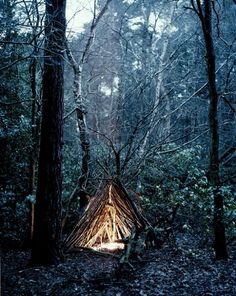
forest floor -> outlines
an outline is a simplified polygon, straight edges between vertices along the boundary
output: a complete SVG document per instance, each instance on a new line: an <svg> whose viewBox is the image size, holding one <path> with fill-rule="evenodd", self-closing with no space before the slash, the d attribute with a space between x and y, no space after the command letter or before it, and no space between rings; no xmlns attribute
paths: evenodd
<svg viewBox="0 0 236 296"><path fill-rule="evenodd" d="M28 266L30 252L14 251L3 252L2 265L2 296L22 296L39 295L62 296L79 295L88 296L92 295L123 296L143 296L156 295L177 296L187 295L192 296L196 295L213 296L232 296L236 295L236 260L230 259L226 262L222 261L214 261L213 254L209 247L199 247L203 244L199 239L193 236L181 234L177 236L177 249L167 244L160 250L148 250L140 262L131 262L135 270L118 271L118 259L110 255L102 256L89 251L82 251L67 255L64 263L54 266L33 268Z"/></svg>

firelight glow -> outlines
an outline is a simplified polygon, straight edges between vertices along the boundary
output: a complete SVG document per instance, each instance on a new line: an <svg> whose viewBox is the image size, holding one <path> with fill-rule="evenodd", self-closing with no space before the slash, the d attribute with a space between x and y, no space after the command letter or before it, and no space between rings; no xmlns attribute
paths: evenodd
<svg viewBox="0 0 236 296"><path fill-rule="evenodd" d="M91 247L96 250L101 250L105 249L113 251L114 250L119 250L124 249L124 244L122 243L113 242L109 242L107 243L103 243L97 246Z"/></svg>

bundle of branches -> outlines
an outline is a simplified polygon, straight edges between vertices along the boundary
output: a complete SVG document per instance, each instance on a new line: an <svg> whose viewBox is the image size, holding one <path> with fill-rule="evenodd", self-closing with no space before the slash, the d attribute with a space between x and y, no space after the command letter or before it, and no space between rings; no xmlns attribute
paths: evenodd
<svg viewBox="0 0 236 296"><path fill-rule="evenodd" d="M132 229L144 229L149 224L128 194L124 187L118 179L114 179L107 182L103 189L99 189L95 196L91 200L86 211L79 221L72 232L66 240L65 244L67 250L75 249L79 247L92 247L96 244L104 242L107 243L119 241L122 241L130 236Z"/></svg>

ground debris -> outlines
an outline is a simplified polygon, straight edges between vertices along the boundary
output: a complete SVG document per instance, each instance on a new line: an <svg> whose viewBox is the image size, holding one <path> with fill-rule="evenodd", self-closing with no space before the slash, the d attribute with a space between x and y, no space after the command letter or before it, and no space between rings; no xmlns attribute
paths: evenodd
<svg viewBox="0 0 236 296"><path fill-rule="evenodd" d="M228 296L236 295L236 261L231 259L226 262L222 261L216 262L210 249L199 248L197 242L199 238L181 235L177 239L178 250L168 245L164 245L161 250L148 250L140 263L138 260L131 262L136 270L126 273L120 273L117 270L117 258L111 256L105 257L85 250L74 254L68 254L64 263L56 266L42 267L33 268L28 266L29 252L10 251L3 254L2 263L2 296L25 296L30 295L43 296L70 296L77 295L132 296L161 296L168 295L175 296L180 295L213 296L217 296L221 295Z"/></svg>

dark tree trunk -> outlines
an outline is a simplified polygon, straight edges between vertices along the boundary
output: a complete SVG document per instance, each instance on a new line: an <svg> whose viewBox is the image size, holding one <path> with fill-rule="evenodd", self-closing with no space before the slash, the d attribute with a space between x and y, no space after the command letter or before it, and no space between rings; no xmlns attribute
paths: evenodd
<svg viewBox="0 0 236 296"><path fill-rule="evenodd" d="M37 161L39 145L39 136L40 124L40 120L38 115L39 109L37 94L37 80L36 76L37 66L37 60L36 58L37 50L35 50L35 55L32 59L30 63L29 72L30 72L31 90L32 97L31 118L31 128L32 146L29 165L29 188L28 193L29 195L33 195L35 191L36 181L36 173ZM33 236L34 214L34 204L32 201L31 205L30 216L30 238L31 240ZM35 49L37 45L35 41Z"/></svg>
<svg viewBox="0 0 236 296"><path fill-rule="evenodd" d="M31 129L32 145L29 164L29 186L28 193L29 195L33 195L35 187L35 172L36 168L37 142L36 135L37 131L36 124L36 76L36 70L37 64L36 57L33 57L30 63L29 70L30 74L31 90L32 97L31 118ZM34 216L34 204L32 201L30 204L30 232L29 239L33 238Z"/></svg>
<svg viewBox="0 0 236 296"><path fill-rule="evenodd" d="M36 181L36 172L38 156L39 146L40 119L39 116L39 98L37 94L37 71L38 61L37 57L39 52L38 41L37 34L38 36L38 31L40 23L40 17L39 12L38 5L37 1L33 1L32 6L32 13L34 16L36 22L32 22L29 15L28 15L32 29L33 44L34 48L30 62L29 67L30 81L31 93L32 97L31 114L31 130L32 144L29 165L29 190L28 195L34 195L35 191ZM34 219L34 214L35 206L33 201L31 201L30 208L30 234L29 238L31 241L33 237Z"/></svg>
<svg viewBox="0 0 236 296"><path fill-rule="evenodd" d="M39 162L38 183L36 197L34 231L32 245L31 264L51 264L58 263L62 258L60 249L61 231L61 202L62 180L61 172L63 121L63 103L64 83L63 79L64 65L63 55L65 39L65 0L46 0L45 40L44 74L43 75L43 102Z"/></svg>
<svg viewBox="0 0 236 296"><path fill-rule="evenodd" d="M31 61L29 69L30 75L31 87L32 99L31 120L31 128L32 144L32 148L30 160L30 166L29 171L30 169L29 184L29 194L32 194L34 189L35 183L35 173L36 153L36 147L37 143L36 138L36 99L36 68L37 62L35 57L33 57Z"/></svg>
<svg viewBox="0 0 236 296"><path fill-rule="evenodd" d="M202 28L205 42L206 52L207 71L208 77L208 85L210 101L209 112L210 141L210 151L209 176L209 181L210 185L214 187L214 230L215 240L214 244L216 259L227 259L228 257L226 246L224 219L223 198L219 191L220 180L219 171L219 137L218 114L217 108L218 106L218 97L216 85L215 63L215 59L214 46L212 32L212 4L211 0L204 0L204 10L201 9L201 5L199 0L197 0L198 10L198 14L201 21Z"/></svg>

